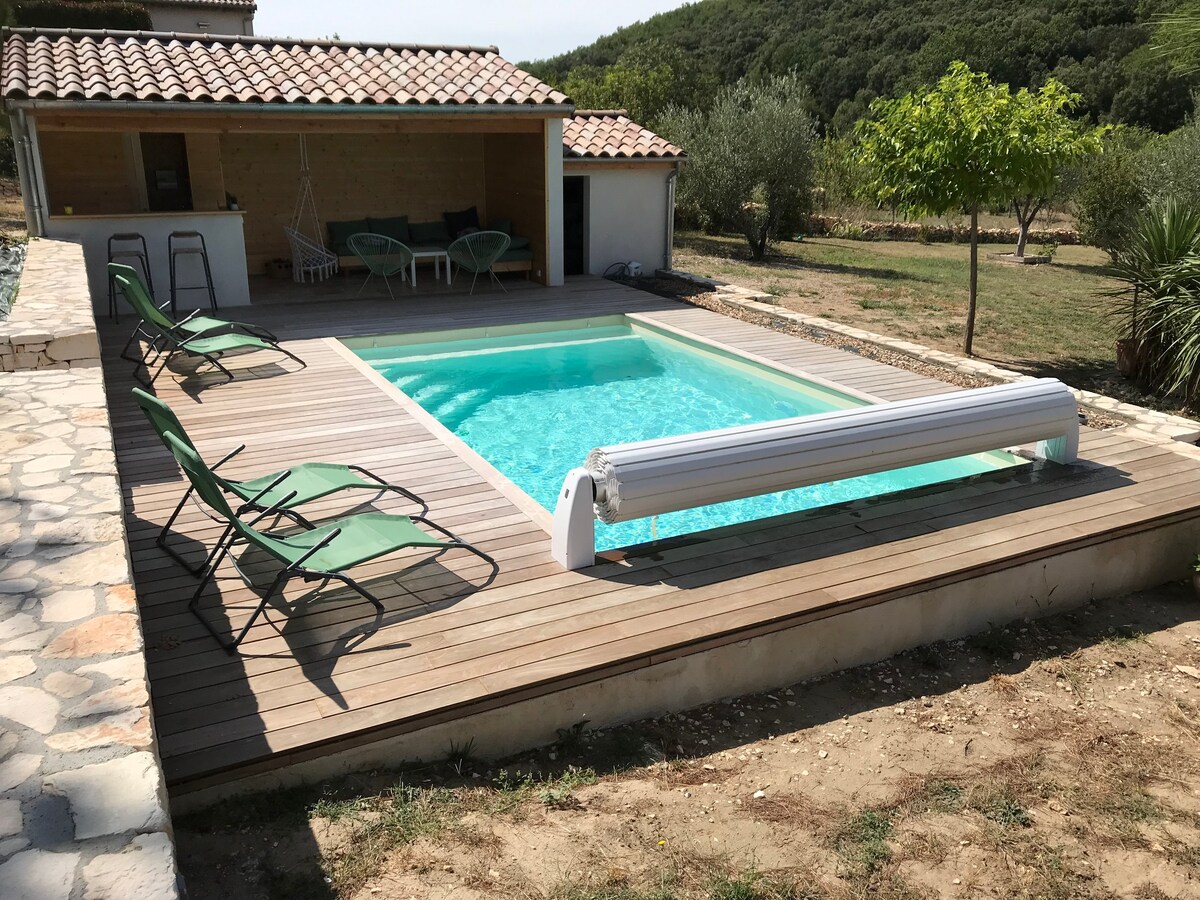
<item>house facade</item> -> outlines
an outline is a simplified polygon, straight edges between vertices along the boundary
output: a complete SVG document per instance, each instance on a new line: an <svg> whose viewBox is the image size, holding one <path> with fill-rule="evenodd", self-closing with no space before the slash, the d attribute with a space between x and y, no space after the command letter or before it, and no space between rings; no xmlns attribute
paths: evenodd
<svg viewBox="0 0 1200 900"><path fill-rule="evenodd" d="M671 246L674 228L675 182L685 156L683 150L632 121L624 110L580 111L564 121L564 265L566 273L605 275L621 263L638 263L644 271L671 267Z"/></svg>
<svg viewBox="0 0 1200 900"><path fill-rule="evenodd" d="M254 35L254 17L257 10L257 3L243 0L150 0L142 3L149 14L155 31L169 33L225 35Z"/></svg>
<svg viewBox="0 0 1200 900"><path fill-rule="evenodd" d="M613 263L634 260L651 270L668 262L672 180L683 153L617 113L577 114L569 98L502 59L494 47L415 46L191 35L16 29L4 35L0 88L13 125L30 233L82 242L97 303L107 295L108 238L133 232L147 238L155 285L168 284L167 239L175 231L204 233L223 306L251 302L251 280L290 251L284 230L292 221L305 158L321 223L405 217L412 223L436 221L455 211L474 209L483 228L501 221L529 241L528 278L546 285L561 284L566 273L602 272ZM570 254L565 257L564 232L570 231Z"/></svg>

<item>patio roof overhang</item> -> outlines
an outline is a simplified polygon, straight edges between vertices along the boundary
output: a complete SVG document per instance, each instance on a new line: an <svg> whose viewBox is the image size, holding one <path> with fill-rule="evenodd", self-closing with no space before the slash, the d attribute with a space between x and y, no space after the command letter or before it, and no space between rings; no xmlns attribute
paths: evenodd
<svg viewBox="0 0 1200 900"><path fill-rule="evenodd" d="M181 101L101 100L47 100L27 98L11 98L4 101L8 111L23 110L41 113L102 114L148 114L171 113L193 116L272 116L309 117L342 116L375 119L392 116L400 118L453 118L476 117L481 118L556 119L571 115L575 109L574 104L409 104L381 105L316 103L209 103Z"/></svg>

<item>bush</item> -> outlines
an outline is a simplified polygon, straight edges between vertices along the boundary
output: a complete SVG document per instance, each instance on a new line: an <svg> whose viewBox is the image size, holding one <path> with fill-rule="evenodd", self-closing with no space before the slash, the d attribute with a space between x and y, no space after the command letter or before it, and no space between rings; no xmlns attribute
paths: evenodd
<svg viewBox="0 0 1200 900"><path fill-rule="evenodd" d="M1103 152L1085 159L1072 169L1064 179L1064 189L1074 202L1080 240L1112 253L1121 244L1132 221L1146 206L1149 198L1145 189L1139 145L1144 139L1135 132L1126 131L1114 139L1107 141Z"/></svg>
<svg viewBox="0 0 1200 900"><path fill-rule="evenodd" d="M66 0L20 0L11 4L12 25L21 27L68 28L130 30L152 30L152 21L143 4L119 0L79 0L73 3Z"/></svg>
<svg viewBox="0 0 1200 900"><path fill-rule="evenodd" d="M690 157L679 178L680 205L699 212L711 227L733 229L745 236L755 259L762 259L769 244L803 226L804 216L811 208L817 124L807 112L808 94L800 81L791 75L764 81L744 80L719 91L709 111L673 107L663 117L661 132L687 150Z"/></svg>
<svg viewBox="0 0 1200 900"><path fill-rule="evenodd" d="M1200 209L1200 121L1194 119L1172 133L1155 138L1143 150L1141 156L1141 181L1144 193L1152 200L1157 201L1172 197L1193 208Z"/></svg>
<svg viewBox="0 0 1200 900"><path fill-rule="evenodd" d="M883 240L929 243L957 243L969 240L969 228L966 224L936 225L913 222L881 222L867 221L857 222L835 217L812 215L807 218L806 232L813 235L872 241ZM1066 229L1043 229L1030 231L1029 239L1042 244L1071 245L1080 243L1079 233ZM1015 244L1018 236L1018 228L979 228L978 241L983 244Z"/></svg>
<svg viewBox="0 0 1200 900"><path fill-rule="evenodd" d="M1181 395L1189 406L1195 407L1200 397L1200 211L1169 197L1137 215L1114 253L1113 273L1125 286L1119 291L1115 314L1122 320L1123 332L1136 346L1136 376L1153 391Z"/></svg>
<svg viewBox="0 0 1200 900"><path fill-rule="evenodd" d="M0 177L15 178L18 174L14 141L11 134L3 131L0 135Z"/></svg>

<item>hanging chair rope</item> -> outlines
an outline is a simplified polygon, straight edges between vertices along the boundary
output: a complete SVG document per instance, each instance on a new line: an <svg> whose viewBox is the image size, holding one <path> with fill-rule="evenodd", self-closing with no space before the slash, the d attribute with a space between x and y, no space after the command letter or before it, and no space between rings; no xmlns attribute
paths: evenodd
<svg viewBox="0 0 1200 900"><path fill-rule="evenodd" d="M338 257L325 247L313 191L306 138L304 134L300 134L300 178L297 199L290 225L284 229L292 252L292 264L294 281L301 282L309 278L313 281L324 280L339 271Z"/></svg>
<svg viewBox="0 0 1200 900"><path fill-rule="evenodd" d="M314 241L323 247L324 243L312 185L306 136L300 133L299 137L300 153L300 176L297 199L290 226L294 231L311 236Z"/></svg>

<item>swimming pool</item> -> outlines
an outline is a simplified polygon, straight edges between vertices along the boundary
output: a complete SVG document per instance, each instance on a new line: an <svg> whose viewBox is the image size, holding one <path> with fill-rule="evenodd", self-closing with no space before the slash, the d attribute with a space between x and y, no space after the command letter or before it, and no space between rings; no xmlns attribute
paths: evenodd
<svg viewBox="0 0 1200 900"><path fill-rule="evenodd" d="M540 328L506 327L346 340L348 347L551 513L565 475L595 447L761 422L867 405L870 401L787 373L624 316L555 323ZM610 525L597 523L596 549L610 549L1002 469L1024 461L997 451Z"/></svg>

